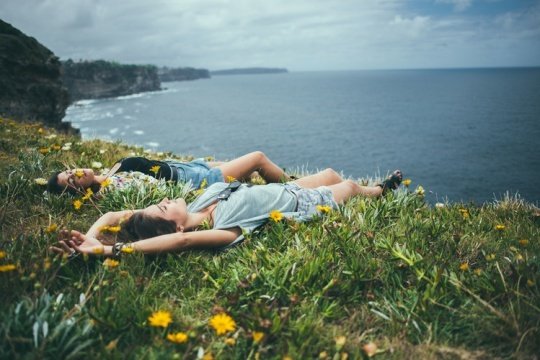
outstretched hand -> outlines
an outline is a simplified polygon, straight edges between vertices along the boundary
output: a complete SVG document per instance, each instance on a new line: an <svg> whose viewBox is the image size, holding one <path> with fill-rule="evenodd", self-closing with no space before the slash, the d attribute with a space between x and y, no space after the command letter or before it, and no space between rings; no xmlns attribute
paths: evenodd
<svg viewBox="0 0 540 360"><path fill-rule="evenodd" d="M99 240L85 235L75 230L67 231L69 230L62 230L59 234L59 241L57 246L50 246L50 251L60 254L68 254L69 256L73 256L77 253L90 254L103 254L104 250L104 246Z"/></svg>

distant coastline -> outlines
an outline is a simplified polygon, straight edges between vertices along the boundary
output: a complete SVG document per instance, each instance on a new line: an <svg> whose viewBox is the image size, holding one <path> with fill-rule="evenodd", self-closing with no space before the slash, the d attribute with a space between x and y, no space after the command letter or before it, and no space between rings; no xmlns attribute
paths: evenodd
<svg viewBox="0 0 540 360"><path fill-rule="evenodd" d="M288 70L285 68L264 68L256 67L254 68L240 68L230 69L211 71L210 74L211 76L232 75L241 75L262 74L271 74L284 73L288 73Z"/></svg>

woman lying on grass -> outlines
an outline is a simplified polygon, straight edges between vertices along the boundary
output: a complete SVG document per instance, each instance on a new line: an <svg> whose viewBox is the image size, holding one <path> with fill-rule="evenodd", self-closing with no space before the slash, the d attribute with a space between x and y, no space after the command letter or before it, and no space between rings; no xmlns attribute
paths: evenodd
<svg viewBox="0 0 540 360"><path fill-rule="evenodd" d="M374 186L361 186L350 180L343 180L333 169L327 169L317 174L308 176L289 183L249 186L236 181L232 183L215 183L193 202L187 206L184 199L173 200L165 199L158 204L139 210L130 210L107 213L95 222L85 235L75 230L63 233L65 240L61 240L58 246L50 248L57 253L68 253L73 255L77 252L89 254L102 254L108 256L117 256L124 252L138 251L147 254L151 254L199 248L209 248L222 249L242 241L244 233L248 233L267 222L273 213L302 221L310 218L323 208L334 208L355 196L378 197L390 190L398 187L402 179L402 174L398 169L381 184ZM118 237L122 240L112 245L105 245L99 239L101 228L120 225L122 229ZM212 229L196 231L206 221Z"/></svg>
<svg viewBox="0 0 540 360"><path fill-rule="evenodd" d="M131 157L125 158L116 163L106 175L96 175L92 169L75 169L56 173L49 179L47 187L48 192L59 194L67 192L72 194L85 193L87 189L91 189L93 193L97 193L107 183L114 188L122 188L130 185L133 178L125 174L121 176L120 172L130 172L137 171L155 178L185 183L190 182L193 188L198 189L204 183L210 185L219 182L223 182L230 177L241 180L249 179L255 171L268 183L280 182L290 180L289 176L262 152L256 151L227 162L209 162L199 159L188 162L182 162L174 160L161 161L148 159L141 157Z"/></svg>

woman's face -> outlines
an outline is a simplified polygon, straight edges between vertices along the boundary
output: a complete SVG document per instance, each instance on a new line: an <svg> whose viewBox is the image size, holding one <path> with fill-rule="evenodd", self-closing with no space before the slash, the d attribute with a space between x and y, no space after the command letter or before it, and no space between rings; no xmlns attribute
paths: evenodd
<svg viewBox="0 0 540 360"><path fill-rule="evenodd" d="M95 179L95 175L93 169L73 169L64 171L58 174L58 183L61 187L65 187L70 186L75 188L84 190L90 187L94 183Z"/></svg>
<svg viewBox="0 0 540 360"><path fill-rule="evenodd" d="M148 207L144 210L145 215L153 217L156 217L174 221L177 225L177 228L183 228L187 218L187 206L185 200L181 198L174 200L169 200L168 198L164 198L159 204Z"/></svg>

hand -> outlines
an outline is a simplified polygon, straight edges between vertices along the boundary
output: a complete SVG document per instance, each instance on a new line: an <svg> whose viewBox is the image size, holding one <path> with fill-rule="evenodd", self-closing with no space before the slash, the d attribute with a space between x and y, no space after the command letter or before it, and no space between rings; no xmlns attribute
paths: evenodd
<svg viewBox="0 0 540 360"><path fill-rule="evenodd" d="M104 253L104 246L99 240L85 235L75 230L68 231L66 230L62 230L59 235L59 240L58 246L53 246L49 249L55 253L64 254L69 254L69 256L75 256L76 252L81 253L98 255Z"/></svg>

